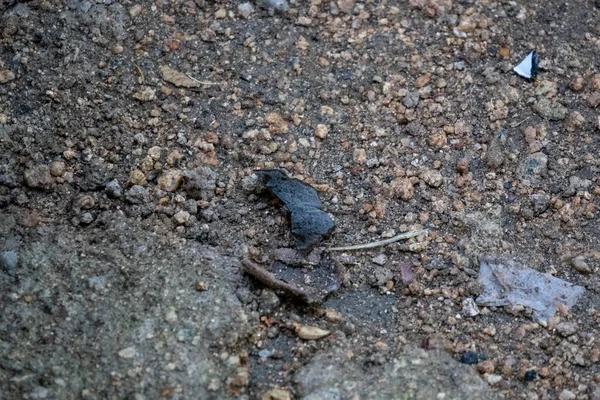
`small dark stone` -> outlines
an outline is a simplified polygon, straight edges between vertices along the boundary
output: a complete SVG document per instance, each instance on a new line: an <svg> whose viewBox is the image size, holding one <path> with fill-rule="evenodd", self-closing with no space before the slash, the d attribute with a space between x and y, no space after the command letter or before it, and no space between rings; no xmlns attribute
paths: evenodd
<svg viewBox="0 0 600 400"><path fill-rule="evenodd" d="M155 206L152 204L146 204L142 206L141 205L140 210L142 217L147 217L151 215L155 210Z"/></svg>
<svg viewBox="0 0 600 400"><path fill-rule="evenodd" d="M463 353L459 361L464 364L470 365L474 365L482 361L483 361L487 360L487 356L483 353L478 353L480 354L470 351L466 351L468 352Z"/></svg>
<svg viewBox="0 0 600 400"><path fill-rule="evenodd" d="M525 372L523 379L526 382L530 382L536 379L537 375L537 371L535 370L529 370Z"/></svg>
<svg viewBox="0 0 600 400"><path fill-rule="evenodd" d="M90 164L86 165L83 170L83 179L79 186L85 191L96 191L104 189L106 182L110 181L111 177L111 174L107 167L105 163L99 160L93 160Z"/></svg>
<svg viewBox="0 0 600 400"><path fill-rule="evenodd" d="M4 208L8 206L11 202L11 197L7 195L0 195L0 208Z"/></svg>

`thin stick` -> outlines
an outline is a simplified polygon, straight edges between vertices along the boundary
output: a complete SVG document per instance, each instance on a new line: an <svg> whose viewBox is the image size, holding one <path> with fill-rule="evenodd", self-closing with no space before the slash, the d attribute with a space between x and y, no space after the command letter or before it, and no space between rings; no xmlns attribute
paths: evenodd
<svg viewBox="0 0 600 400"><path fill-rule="evenodd" d="M198 83L205 85L220 85L220 83L216 82L201 81L195 78L188 74L186 74L187 77Z"/></svg>
<svg viewBox="0 0 600 400"><path fill-rule="evenodd" d="M320 301L329 293L323 292L311 287L285 282L276 278L274 274L266 270L246 257L241 260L244 268L244 271L268 287L275 290L281 290L308 303L315 303Z"/></svg>
<svg viewBox="0 0 600 400"><path fill-rule="evenodd" d="M420 230L418 231L411 231L400 234L388 239L363 244L331 248L327 248L326 251L348 251L353 250L368 249L382 246L396 242L400 240L407 239L418 236L428 231L424 230Z"/></svg>
<svg viewBox="0 0 600 400"><path fill-rule="evenodd" d="M140 81L140 83L144 83L145 81L144 75L141 69L137 64L133 64L137 71L139 75Z"/></svg>
<svg viewBox="0 0 600 400"><path fill-rule="evenodd" d="M511 124L511 128L513 128L517 127L528 120L532 116L528 116L528 117L521 121L516 123Z"/></svg>

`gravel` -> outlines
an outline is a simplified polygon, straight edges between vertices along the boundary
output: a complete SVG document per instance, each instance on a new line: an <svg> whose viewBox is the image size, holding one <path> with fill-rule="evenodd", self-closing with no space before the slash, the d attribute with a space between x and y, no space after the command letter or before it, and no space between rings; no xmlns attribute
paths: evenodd
<svg viewBox="0 0 600 400"><path fill-rule="evenodd" d="M0 391L5 398L295 398L396 397L405 391L424 398L527 398L597 398L600 349L596 343L600 279L598 212L600 205L598 118L600 75L597 70L598 7L594 4L471 2L412 0L401 4L352 0L225 2L193 1L126 4L112 1L0 1L0 276L3 317L0 328ZM244 275L239 260L246 256L268 270L284 248L295 252L289 216L252 174L257 169L278 169L314 188L336 228L312 255L287 254L290 274L305 286L321 284L322 263L341 265L335 292L311 308ZM475 307L472 301L483 293L478 278L482 255L509 255L521 265L587 289L573 308L560 306L552 319L538 324L531 309L522 305ZM379 248L335 254L321 249L376 241L421 228L428 234ZM510 70L534 47L540 58L539 76L531 82L514 75ZM317 327L331 334L317 340L299 339L295 326ZM478 357L468 365L455 364L470 352Z"/></svg>

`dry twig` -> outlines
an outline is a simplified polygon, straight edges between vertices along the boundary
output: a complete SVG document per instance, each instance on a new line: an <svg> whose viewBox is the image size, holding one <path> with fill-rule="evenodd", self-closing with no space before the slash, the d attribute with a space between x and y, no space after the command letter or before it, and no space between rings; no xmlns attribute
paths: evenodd
<svg viewBox="0 0 600 400"><path fill-rule="evenodd" d="M400 234L388 239L363 244L347 246L339 247L327 248L326 251L344 251L357 250L368 249L382 246L396 242L400 240L407 239L418 236L422 234L428 232L425 230L421 230L417 231L411 231Z"/></svg>
<svg viewBox="0 0 600 400"><path fill-rule="evenodd" d="M268 287L275 290L281 290L308 303L313 303L321 301L328 293L307 286L290 283L285 282L276 278L274 274L266 270L256 263L246 257L242 259L242 263L245 272L252 276Z"/></svg>

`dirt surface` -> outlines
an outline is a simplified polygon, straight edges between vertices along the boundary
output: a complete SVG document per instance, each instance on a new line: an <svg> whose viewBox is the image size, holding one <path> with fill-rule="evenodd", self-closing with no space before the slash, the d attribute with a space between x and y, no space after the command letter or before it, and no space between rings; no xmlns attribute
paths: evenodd
<svg viewBox="0 0 600 400"><path fill-rule="evenodd" d="M599 289L600 247L600 125L597 107L600 103L600 12L597 2L464 2L448 0L294 2L263 0L251 3L198 1L142 2L36 0L28 2L0 1L0 399L157 399L322 399L455 398L600 399ZM242 273L244 256L268 270L280 250L295 246L287 214L257 182L253 169L278 168L318 190L322 208L336 224L324 247L366 243L425 228L428 234L375 249L325 253L322 257L344 267L338 290L316 304L307 305ZM537 323L527 307L473 307L482 290L478 281L479 259L493 254L586 288L583 296L570 311L563 306L551 320ZM308 286L324 275L318 258L286 271L286 279ZM540 57L540 73L534 82L517 77L510 70L533 48Z"/></svg>

